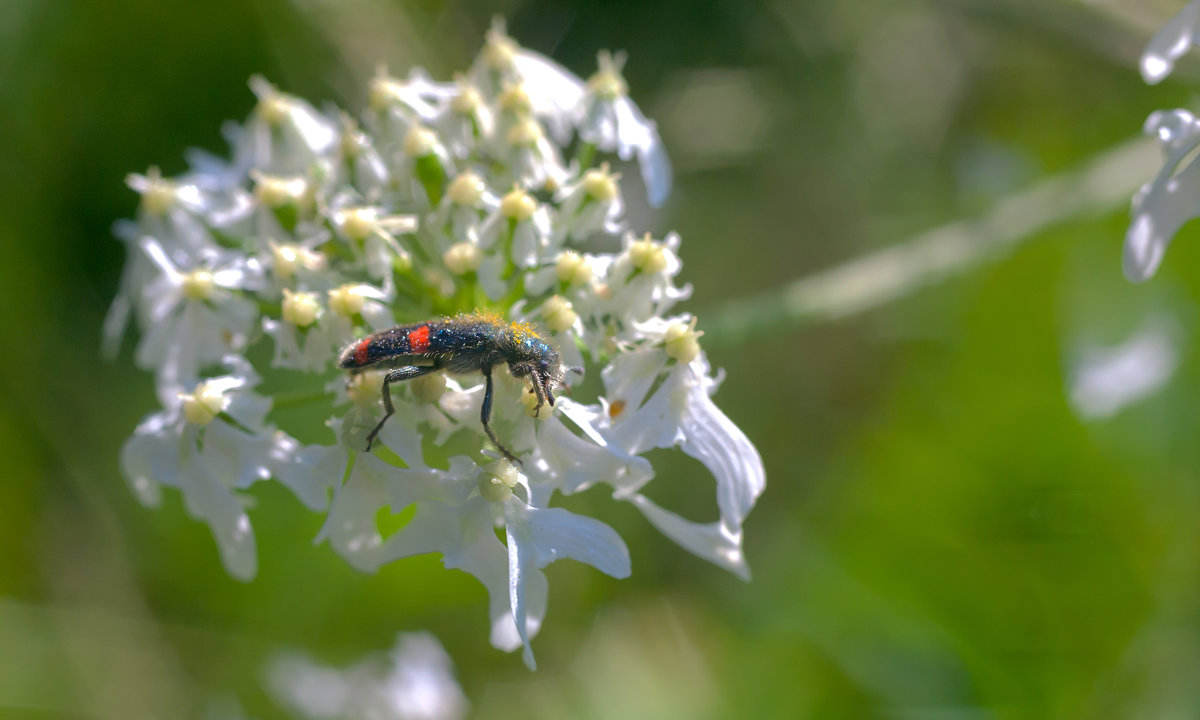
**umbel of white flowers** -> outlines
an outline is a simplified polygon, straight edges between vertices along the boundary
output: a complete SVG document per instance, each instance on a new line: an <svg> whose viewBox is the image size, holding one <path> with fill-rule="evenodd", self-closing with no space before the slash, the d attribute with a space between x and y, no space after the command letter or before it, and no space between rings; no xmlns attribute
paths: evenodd
<svg viewBox="0 0 1200 720"><path fill-rule="evenodd" d="M143 420L121 452L121 466L138 498L156 505L162 485L180 489L188 513L210 525L227 571L242 580L256 573L255 537L243 491L258 482L281 482L312 510L328 512L320 537L354 566L369 572L397 558L432 552L479 579L490 593L491 643L508 651L523 646L526 664L535 666L529 644L546 612L547 582L541 568L561 557L579 559L616 578L630 575L629 551L605 523L552 506L553 497L604 484L683 548L747 579L741 525L766 484L761 459L751 442L711 401L722 375L711 371L692 317L670 312L691 290L678 286L680 237L635 236L624 225L620 176L598 157L637 163L652 205L663 202L670 189L671 169L656 129L627 96L622 57L600 53L598 71L587 81L514 42L497 21L468 73L439 83L419 69L400 79L381 70L367 88L367 107L358 121L335 109L319 110L255 77L250 84L259 102L245 124L229 126L230 161L194 152L189 173L167 180L155 170L128 179L142 198L136 219L116 226L129 257L105 330L108 348L116 348L131 316L141 331L134 361L154 373L161 409ZM334 368L340 348L375 329L480 309L545 328L567 364L600 376L597 398L567 397L533 417L534 396L506 373L498 374L492 425L524 465L517 468L490 450L478 418L484 388L478 377L433 374L394 387L395 413L368 454L364 437L382 416L379 373L361 373L350 382ZM717 521L696 523L656 504L642 492L655 473L644 455L655 448L677 448L700 461L715 479ZM256 390L262 376L279 369L312 374L312 387L337 409L324 428L289 429L302 437L328 437L329 444L304 444L272 423L275 399ZM385 537L376 526L377 511L416 509L405 526ZM696 492L708 492L709 482L695 477Z"/></svg>
<svg viewBox="0 0 1200 720"><path fill-rule="evenodd" d="M1144 132L1156 138L1164 155L1164 164L1157 176L1143 186L1133 200L1133 219L1127 232L1124 251L1124 272L1129 279L1138 282L1149 279L1156 271L1172 238L1185 223L1200 215L1200 166L1195 162L1194 151L1200 144L1200 121L1189 110L1177 110L1153 112L1145 121ZM1155 34L1143 52L1140 64L1141 73L1147 83L1157 84L1170 74L1176 60L1196 45L1200 36L1200 0L1193 0Z"/></svg>

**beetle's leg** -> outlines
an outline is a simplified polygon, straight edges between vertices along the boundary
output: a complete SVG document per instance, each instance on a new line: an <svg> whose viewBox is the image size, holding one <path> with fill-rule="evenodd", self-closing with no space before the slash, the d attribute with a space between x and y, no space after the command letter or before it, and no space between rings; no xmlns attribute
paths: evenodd
<svg viewBox="0 0 1200 720"><path fill-rule="evenodd" d="M390 394L390 384L392 383L416 378L440 369L436 366L406 366L389 371L384 378L382 385L382 398L385 409L385 414L368 436L366 450L369 452L374 439L390 416L394 414L394 409Z"/></svg>
<svg viewBox="0 0 1200 720"><path fill-rule="evenodd" d="M521 461L517 458L499 442L489 424L493 398L493 381L490 367L481 368L486 382L485 393L481 409L481 421L487 435L500 452L504 455L507 460L518 468L522 467Z"/></svg>

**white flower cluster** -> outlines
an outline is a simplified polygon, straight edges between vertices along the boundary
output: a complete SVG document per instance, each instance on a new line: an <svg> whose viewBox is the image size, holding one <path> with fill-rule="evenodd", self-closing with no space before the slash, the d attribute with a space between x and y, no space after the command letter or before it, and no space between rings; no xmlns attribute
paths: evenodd
<svg viewBox="0 0 1200 720"><path fill-rule="evenodd" d="M1153 112L1145 121L1144 132L1156 138L1164 154L1164 165L1156 177L1142 187L1133 200L1133 219L1126 236L1123 265L1126 276L1136 282L1147 280L1155 273L1172 238L1185 223L1200 215L1200 166L1195 161L1194 152L1200 145L1200 120L1186 109ZM1155 34L1142 54L1140 68L1146 83L1156 84L1169 75L1176 60L1200 42L1200 0L1193 0Z"/></svg>
<svg viewBox="0 0 1200 720"><path fill-rule="evenodd" d="M652 205L669 192L670 168L656 129L627 97L619 59L601 53L598 72L586 81L514 42L497 23L468 73L444 84L417 70L400 80L382 71L371 81L362 122L282 93L260 78L250 81L259 103L246 124L230 128L231 162L195 155L190 172L168 181L153 171L128 181L142 197L137 219L117 226L130 257L105 331L110 348L117 345L130 315L142 331L135 362L154 373L162 409L143 420L122 451L122 467L139 498L153 505L162 485L180 488L189 512L210 525L229 573L246 580L256 571L255 540L242 491L258 481L281 481L310 508L329 512L320 537L359 569L371 571L396 558L433 552L482 581L489 593L493 644L508 651L524 645L527 665L534 666L529 644L546 611L547 585L542 569L557 558L574 557L618 578L630 574L628 549L611 527L549 504L554 496L605 483L683 548L747 578L741 524L766 484L761 459L750 441L710 400L719 385L699 344L694 317L668 314L691 290L677 285L680 237L636 237L624 228L620 177L597 154L638 163ZM396 412L367 454L364 437L382 416L379 372L363 372L348 379L334 368L340 349L375 330L476 310L542 326L567 364L600 376L594 403L565 397L533 416L534 395L505 372L498 377L492 424L523 465L491 457L479 419L484 384L433 374L394 386ZM674 446L703 463L715 477L718 520L695 523L655 504L641 492L654 474L645 452ZM336 442L306 446L271 423L276 399L256 391L261 377L280 369L309 373L314 394L339 410L327 423ZM415 506L411 520L386 537L375 520L383 507L398 513Z"/></svg>

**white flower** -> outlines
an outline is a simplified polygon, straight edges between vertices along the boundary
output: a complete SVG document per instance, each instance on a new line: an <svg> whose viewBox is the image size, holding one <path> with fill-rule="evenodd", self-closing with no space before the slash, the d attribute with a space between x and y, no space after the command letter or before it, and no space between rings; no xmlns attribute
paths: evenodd
<svg viewBox="0 0 1200 720"><path fill-rule="evenodd" d="M1140 64L1141 74L1147 83L1156 84L1166 77L1173 69L1175 61L1189 50L1195 43L1197 30L1200 25L1200 0L1192 0L1154 35L1143 52Z"/></svg>
<svg viewBox="0 0 1200 720"><path fill-rule="evenodd" d="M1144 281L1153 275L1161 262L1169 243L1183 224L1200 214L1200 166L1193 160L1180 166L1200 143L1200 120L1185 110L1157 111L1147 119L1144 130L1157 138L1165 157L1164 166L1157 176L1143 187L1133 199L1133 219L1126 236L1124 258L1124 270L1127 277L1136 282Z"/></svg>
<svg viewBox="0 0 1200 720"><path fill-rule="evenodd" d="M621 227L620 221L624 208L618 184L620 173L611 173L607 163L602 163L598 169L592 169L583 173L578 180L565 186L558 194L560 228L569 238L582 239L601 231L612 234L620 233Z"/></svg>
<svg viewBox="0 0 1200 720"><path fill-rule="evenodd" d="M489 502L479 489L492 481L491 475L481 474L474 461L464 457L451 458L449 470L394 467L371 455L359 455L345 484L338 491L319 539L325 539L354 566L367 572L398 558L433 552L442 553L444 566L464 570L479 579L489 590L493 645L509 651L524 645L526 664L535 667L528 640L538 632L545 612L547 585L541 569L556 559L568 557L585 562L617 578L629 575L628 551L621 539L606 524L556 508L535 508L512 491ZM387 538L381 536L375 522L376 513L385 506L397 511L415 504L415 514L410 522ZM498 540L493 528L501 524L506 529L507 546Z"/></svg>
<svg viewBox="0 0 1200 720"><path fill-rule="evenodd" d="M637 159L650 204L655 207L661 206L669 195L672 184L672 171L668 157L653 121L648 120L628 97L626 84L621 74L626 58L623 52L614 57L605 50L598 54L598 70L588 81L586 94L581 101L579 132L581 138L602 150L616 153L623 160Z"/></svg>
<svg viewBox="0 0 1200 720"><path fill-rule="evenodd" d="M259 75L250 79L250 86L258 99L258 105L252 117L236 135L233 164L244 172L254 168L269 175L306 174L312 165L335 148L338 135L336 124L316 111L310 104L293 96L282 93Z"/></svg>
<svg viewBox="0 0 1200 720"><path fill-rule="evenodd" d="M700 352L689 362L668 366L669 355L665 348L649 347L618 355L602 374L606 390L604 407L564 406L563 410L586 432L599 434L609 450L622 459L656 448L680 447L685 453L701 461L715 477L720 520L712 524L693 523L661 508L638 491L649 478L634 472L611 481L615 497L633 502L659 530L693 553L748 579L750 573L741 550L742 522L765 487L765 473L760 456L747 438L711 400L720 380L710 376L707 358ZM657 335L663 343L678 339L677 322L662 322L644 330L648 336ZM651 395L649 391L661 378L661 383Z"/></svg>
<svg viewBox="0 0 1200 720"><path fill-rule="evenodd" d="M295 441L263 426L270 402L248 390L258 381L244 361L229 357L226 362L237 374L218 377L198 383L191 393L181 393L167 402L164 410L146 417L121 451L121 466L136 495L146 505L158 505L160 485L180 488L189 514L209 524L229 574L246 581L255 575L257 563L253 530L237 491L274 475L282 478L313 509L324 507L322 484L285 450Z"/></svg>
<svg viewBox="0 0 1200 720"><path fill-rule="evenodd" d="M344 718L355 720L461 720L467 715L468 703L453 674L453 663L436 638L427 633L401 633L386 658L369 658L343 670L327 667L297 653L281 653L271 661L267 670L266 687L277 700L299 715L316 720Z"/></svg>
<svg viewBox="0 0 1200 720"><path fill-rule="evenodd" d="M189 263L185 265L170 260L158 241L144 236L137 244L158 271L158 276L143 286L136 308L144 335L134 357L139 366L156 371L160 399L164 404L198 379L202 365L216 362L229 352L239 352L244 346L257 318L257 310L253 304L235 292L254 287L260 279L260 270L255 258L244 258L232 253L213 254L209 257L194 257L178 252L176 257Z"/></svg>

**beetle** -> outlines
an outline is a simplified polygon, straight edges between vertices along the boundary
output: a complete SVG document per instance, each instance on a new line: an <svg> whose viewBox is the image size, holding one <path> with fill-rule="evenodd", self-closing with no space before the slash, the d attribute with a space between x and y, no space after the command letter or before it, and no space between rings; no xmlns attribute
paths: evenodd
<svg viewBox="0 0 1200 720"><path fill-rule="evenodd" d="M390 393L391 383L413 379L437 371L459 374L482 372L486 385L480 418L486 434L507 460L519 467L522 463L497 438L489 424L493 399L492 369L504 363L515 378L530 378L531 387L537 398L534 416L544 404L555 405L554 388L562 383L566 372L557 349L539 335L534 327L526 323L507 322L497 315L482 313L470 313L426 322L398 326L371 334L348 345L339 355L339 367L355 373L368 369L389 368L382 385L382 399L386 413L368 436L367 450L394 410Z"/></svg>

